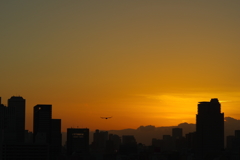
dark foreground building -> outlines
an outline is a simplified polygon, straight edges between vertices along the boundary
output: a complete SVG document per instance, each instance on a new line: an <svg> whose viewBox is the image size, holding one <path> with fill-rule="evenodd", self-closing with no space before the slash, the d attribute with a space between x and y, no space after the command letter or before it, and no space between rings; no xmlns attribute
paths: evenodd
<svg viewBox="0 0 240 160"><path fill-rule="evenodd" d="M51 127L52 111L52 105L41 105L37 104L39 105L34 106L33 121L33 139L34 143L39 143L40 139L42 142L40 143L46 143L50 144L51 140ZM45 136L43 137L45 138L39 138L41 134L42 136L41 137ZM43 139L45 140L42 140Z"/></svg>
<svg viewBox="0 0 240 160"><path fill-rule="evenodd" d="M8 124L8 130L9 128L12 133L15 133L15 142L23 143L24 142L25 130L25 99L19 96L13 96L9 99L8 100L8 110L11 112L8 112L9 118L8 116L8 120L13 122L12 124Z"/></svg>
<svg viewBox="0 0 240 160"><path fill-rule="evenodd" d="M0 160L2 157L2 160L49 160L49 146L46 144L41 144L43 145L37 144L6 144L2 145L2 154Z"/></svg>
<svg viewBox="0 0 240 160"><path fill-rule="evenodd" d="M68 128L67 131L67 154L69 155L80 154L84 154L89 153L89 129L87 128Z"/></svg>
<svg viewBox="0 0 240 160"><path fill-rule="evenodd" d="M34 107L34 114L33 133L33 140L35 144L48 144L49 148L49 159L53 160L58 159L59 156L61 152L62 138L61 131L61 119L52 119L52 105L47 105L39 104Z"/></svg>
<svg viewBox="0 0 240 160"><path fill-rule="evenodd" d="M211 99L211 101L209 102L199 102L198 107L198 113L196 116L196 132L197 140L196 153L197 157L203 158L208 157L215 157L221 154L221 153L224 149L224 113L221 113L221 105L218 100L219 99Z"/></svg>

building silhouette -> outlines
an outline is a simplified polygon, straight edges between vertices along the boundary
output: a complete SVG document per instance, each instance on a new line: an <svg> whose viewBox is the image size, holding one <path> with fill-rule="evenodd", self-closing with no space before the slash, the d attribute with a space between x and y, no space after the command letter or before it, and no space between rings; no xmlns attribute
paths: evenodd
<svg viewBox="0 0 240 160"><path fill-rule="evenodd" d="M134 136L135 135L122 135L122 143L119 149L119 152L122 154L124 154L137 153L138 148L137 146L137 142Z"/></svg>
<svg viewBox="0 0 240 160"><path fill-rule="evenodd" d="M33 139L34 143L46 143L50 144L51 140L51 128L52 110L52 105L45 105L39 104L35 106L34 105L33 122Z"/></svg>
<svg viewBox="0 0 240 160"><path fill-rule="evenodd" d="M94 152L103 152L105 151L107 142L109 138L108 133L107 131L99 131L98 129L96 130L95 131L93 135L92 150L94 150Z"/></svg>
<svg viewBox="0 0 240 160"><path fill-rule="evenodd" d="M171 135L163 135L162 141L163 139L163 145L162 150L165 151L170 151L174 149L174 143L173 139Z"/></svg>
<svg viewBox="0 0 240 160"><path fill-rule="evenodd" d="M152 138L152 143L151 144L153 148L153 151L156 152L161 152L163 148L163 140L162 139Z"/></svg>
<svg viewBox="0 0 240 160"><path fill-rule="evenodd" d="M59 156L61 152L62 141L61 126L61 119L52 119L52 105L47 105L39 104L35 106L34 107L34 114L33 121L34 119L33 126L33 142L36 144L46 144L48 145L49 153L49 158L52 160L57 159Z"/></svg>
<svg viewBox="0 0 240 160"><path fill-rule="evenodd" d="M182 128L173 128L172 131L172 138L174 139L178 139L182 137L183 136L183 132Z"/></svg>
<svg viewBox="0 0 240 160"><path fill-rule="evenodd" d="M221 105L218 100L219 99L211 99L211 101L209 102L199 102L198 107L198 113L196 116L196 135L197 139L196 154L199 157L203 158L209 156L213 156L213 157L218 155L223 151L224 147L224 113L221 113Z"/></svg>
<svg viewBox="0 0 240 160"><path fill-rule="evenodd" d="M235 149L236 142L235 139L236 139L234 135L230 135L226 137L226 150L231 151Z"/></svg>
<svg viewBox="0 0 240 160"><path fill-rule="evenodd" d="M226 150L236 157L238 157L235 159L240 159L240 130L236 130L234 131L235 133L234 135L230 135L226 137Z"/></svg>
<svg viewBox="0 0 240 160"><path fill-rule="evenodd" d="M0 134L1 138L0 142L3 143L24 143L25 133L25 99L19 96L13 96L9 99L8 100L8 106L1 104L1 99L0 102L0 126L1 132Z"/></svg>
<svg viewBox="0 0 240 160"><path fill-rule="evenodd" d="M5 105L1 104L1 96L0 98L0 130L3 132L0 132L0 145L3 143L4 139L4 134L6 126L5 122L5 118L6 114L5 116L6 109L7 107Z"/></svg>
<svg viewBox="0 0 240 160"><path fill-rule="evenodd" d="M68 155L81 154L88 153L89 151L89 129L87 128L68 128L67 131L67 153Z"/></svg>
<svg viewBox="0 0 240 160"><path fill-rule="evenodd" d="M172 128L172 136L174 148L175 151L180 151L187 147L186 144L186 139L187 138L183 137L183 129L181 128Z"/></svg>
<svg viewBox="0 0 240 160"><path fill-rule="evenodd" d="M61 119L51 119L51 129L50 144L49 149L50 157L52 160L57 159L58 159L59 155L60 155L62 148L62 141L61 124Z"/></svg>
<svg viewBox="0 0 240 160"><path fill-rule="evenodd" d="M6 144L2 145L2 150L0 158L0 160L49 160L49 148L47 144L28 144L20 143L16 143L14 144Z"/></svg>
<svg viewBox="0 0 240 160"><path fill-rule="evenodd" d="M30 135L29 138L28 135L28 131L25 130L25 104L26 100L19 96L12 96L8 101L8 106L6 106L2 104L0 104L0 127L1 131L0 136L1 134L0 149L0 160L21 159L27 160L38 159L48 159L49 155L49 145L47 144L33 144ZM28 139L26 138L27 136L29 139Z"/></svg>
<svg viewBox="0 0 240 160"><path fill-rule="evenodd" d="M111 150L112 148L113 152L117 152L118 151L121 144L121 137L115 134L109 134L109 140L107 142L107 147L106 145L107 149L107 150Z"/></svg>
<svg viewBox="0 0 240 160"><path fill-rule="evenodd" d="M186 136L186 146L189 150L193 152L194 150L195 148L196 150L196 145L197 141L196 143L197 139L196 136L196 132L189 132L191 133L187 133Z"/></svg>
<svg viewBox="0 0 240 160"><path fill-rule="evenodd" d="M22 143L24 142L25 132L25 99L19 96L13 96L9 99L8 100L7 117L7 129L8 133L11 133L11 137L9 137L12 141Z"/></svg>

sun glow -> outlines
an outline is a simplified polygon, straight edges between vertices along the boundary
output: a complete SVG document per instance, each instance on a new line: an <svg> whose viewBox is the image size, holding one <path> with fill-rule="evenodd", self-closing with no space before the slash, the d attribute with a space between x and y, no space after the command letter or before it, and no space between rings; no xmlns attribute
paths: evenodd
<svg viewBox="0 0 240 160"><path fill-rule="evenodd" d="M234 106L234 101L235 103L239 102L238 95L240 95L240 92L231 92L213 93L215 92L209 93L200 92L198 93L175 93L148 95L137 95L143 97L147 99L156 101L157 100L156 106L151 108L153 109L154 107L155 111L155 116L160 116L170 120L177 120L180 122L185 122L190 121L191 123L195 123L195 116L197 113L197 108L198 102L204 101L208 101L212 98L213 98L217 97L220 101L222 108L222 112L225 112L225 115L231 115L236 113L232 112L236 106ZM235 117L238 118L239 116Z"/></svg>

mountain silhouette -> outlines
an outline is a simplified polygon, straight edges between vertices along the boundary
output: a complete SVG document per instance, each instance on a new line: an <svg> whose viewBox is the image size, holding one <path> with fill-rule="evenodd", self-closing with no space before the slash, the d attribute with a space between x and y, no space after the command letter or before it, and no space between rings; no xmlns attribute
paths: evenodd
<svg viewBox="0 0 240 160"><path fill-rule="evenodd" d="M168 126L156 127L152 125L142 126L140 126L136 129L131 129L131 128L120 130L107 130L109 134L116 134L120 136L120 137L123 135L134 135L134 136L139 144L140 143L147 145L151 145L152 139L153 138L162 139L162 136L165 135L172 135L172 128L182 128L183 130L183 136L188 133L193 132L196 130L196 125L192 123L183 122L185 123L181 123L175 126ZM236 130L240 130L240 120L230 117L225 117L224 128L225 126L225 138L229 135L234 135L234 131ZM66 141L66 132L62 132L63 141L62 141L64 145ZM92 142L93 138L93 133L96 131L90 131L89 137L90 139L90 143Z"/></svg>

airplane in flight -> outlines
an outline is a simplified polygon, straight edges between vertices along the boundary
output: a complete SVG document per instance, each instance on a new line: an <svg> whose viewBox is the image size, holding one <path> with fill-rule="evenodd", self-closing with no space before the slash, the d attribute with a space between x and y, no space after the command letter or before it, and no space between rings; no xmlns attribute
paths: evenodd
<svg viewBox="0 0 240 160"><path fill-rule="evenodd" d="M113 117L111 117L99 117L103 119L109 119Z"/></svg>

